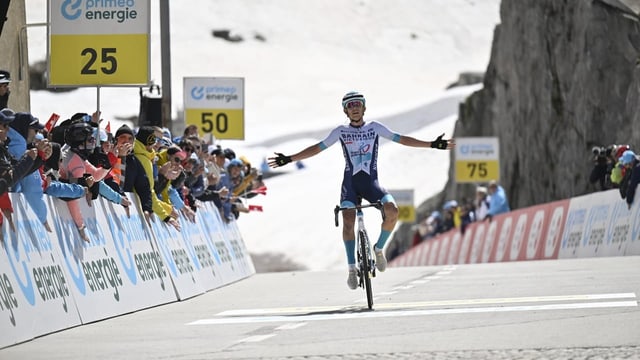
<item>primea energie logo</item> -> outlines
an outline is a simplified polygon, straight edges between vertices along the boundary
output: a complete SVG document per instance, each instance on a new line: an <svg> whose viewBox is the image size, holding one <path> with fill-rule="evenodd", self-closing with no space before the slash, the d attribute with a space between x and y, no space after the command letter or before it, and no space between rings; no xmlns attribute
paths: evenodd
<svg viewBox="0 0 640 360"><path fill-rule="evenodd" d="M138 15L137 11L133 9L136 4L136 0L64 0L61 5L60 12L65 19L72 21L82 18L86 20L114 20L120 23L130 20L136 19Z"/></svg>

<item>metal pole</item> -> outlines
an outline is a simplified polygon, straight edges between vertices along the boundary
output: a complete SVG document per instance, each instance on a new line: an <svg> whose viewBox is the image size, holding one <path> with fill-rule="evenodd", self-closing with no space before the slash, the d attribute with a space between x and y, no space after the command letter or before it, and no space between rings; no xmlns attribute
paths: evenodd
<svg viewBox="0 0 640 360"><path fill-rule="evenodd" d="M162 76L162 100L161 104L162 112L162 126L168 128L173 134L173 128L171 118L172 114L172 110L171 106L172 102L171 93L172 95L171 80L171 63L170 56L171 52L170 45L170 11L169 0L160 0L161 50Z"/></svg>

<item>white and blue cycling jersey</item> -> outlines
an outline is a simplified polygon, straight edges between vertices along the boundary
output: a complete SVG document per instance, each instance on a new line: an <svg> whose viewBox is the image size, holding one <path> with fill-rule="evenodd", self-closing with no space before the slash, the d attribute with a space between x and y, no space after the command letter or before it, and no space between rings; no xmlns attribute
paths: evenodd
<svg viewBox="0 0 640 360"><path fill-rule="evenodd" d="M393 141L398 142L400 138L399 134L394 133L384 125L375 121L365 123L360 127L355 127L348 125L342 125L334 129L320 144L323 150L340 141L345 159L345 172L354 175L362 171L377 179L377 158L379 142L379 136Z"/></svg>
<svg viewBox="0 0 640 360"><path fill-rule="evenodd" d="M324 150L339 141L342 147L345 160L345 167L341 198L342 204L346 201L356 204L358 198L362 197L372 202L382 199L387 193L378 183L378 173L377 166L378 158L379 138L382 137L396 142L400 142L400 134L395 133L381 123L373 121L358 127L347 125L342 125L334 129L320 144L321 149Z"/></svg>

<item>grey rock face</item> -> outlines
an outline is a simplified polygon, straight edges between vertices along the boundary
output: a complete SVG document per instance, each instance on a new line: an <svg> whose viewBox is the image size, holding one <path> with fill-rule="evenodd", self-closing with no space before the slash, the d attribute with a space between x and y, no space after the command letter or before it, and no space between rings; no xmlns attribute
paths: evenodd
<svg viewBox="0 0 640 360"><path fill-rule="evenodd" d="M496 28L490 63L485 76L484 89L472 95L461 108L459 121L454 136L498 136L501 144L501 182L507 191L513 209L580 195L595 190L587 178L592 167L591 150L593 146L615 144L640 144L640 132L638 128L640 35L638 18L626 4L639 6L640 1L530 0L503 0L501 6L501 24ZM459 189L451 182L447 191L451 196L469 191L463 187Z"/></svg>
<svg viewBox="0 0 640 360"><path fill-rule="evenodd" d="M640 149L640 0L502 0L500 12L501 22L495 29L491 57L484 79L484 88L470 96L460 107L460 116L455 129L454 137L497 136L500 141L500 182L506 190L512 210L596 191L597 187L589 183L589 174L593 168L591 147L615 144L630 144L636 151ZM442 193L418 207L418 219L425 218L434 208L441 207L444 200L474 198L475 185L454 183L454 159L452 154L449 181ZM397 232L398 247L410 242L413 232L406 223Z"/></svg>

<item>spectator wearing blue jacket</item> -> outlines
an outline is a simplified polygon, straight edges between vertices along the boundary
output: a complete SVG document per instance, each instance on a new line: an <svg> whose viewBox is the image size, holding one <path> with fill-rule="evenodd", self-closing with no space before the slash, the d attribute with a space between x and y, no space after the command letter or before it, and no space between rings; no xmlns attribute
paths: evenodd
<svg viewBox="0 0 640 360"><path fill-rule="evenodd" d="M493 216L511 211L505 191L503 187L499 185L496 181L491 181L488 186L488 190L490 197L489 209L485 218L485 220L492 221Z"/></svg>
<svg viewBox="0 0 640 360"><path fill-rule="evenodd" d="M45 128L31 113L19 112L14 115L14 121L10 123L10 128L8 134L9 141L8 148L9 152L14 159L20 159L28 149L35 147L34 142L37 131ZM39 171L33 171L20 180L11 191L23 193L26 201L30 206L36 215L39 221L43 224L47 231L52 231L47 221L47 208L44 199L42 176Z"/></svg>

